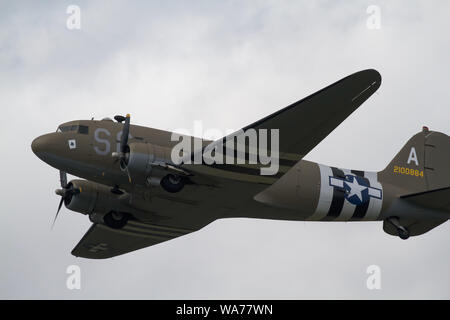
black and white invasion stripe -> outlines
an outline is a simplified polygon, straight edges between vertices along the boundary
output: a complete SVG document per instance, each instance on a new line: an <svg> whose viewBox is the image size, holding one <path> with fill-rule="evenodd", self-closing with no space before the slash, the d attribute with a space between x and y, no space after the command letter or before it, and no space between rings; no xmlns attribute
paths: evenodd
<svg viewBox="0 0 450 320"><path fill-rule="evenodd" d="M373 197L369 197L369 201L356 205L345 199L345 190L341 188L330 186L330 177L344 180L346 175L352 175L361 177L366 183L370 187L376 188L381 190L383 186L377 181L377 172L367 172L355 170L342 169L319 164L321 180L320 187L320 193L317 207L315 213L307 220L318 221L349 221L372 220L376 220L381 210L382 200Z"/></svg>

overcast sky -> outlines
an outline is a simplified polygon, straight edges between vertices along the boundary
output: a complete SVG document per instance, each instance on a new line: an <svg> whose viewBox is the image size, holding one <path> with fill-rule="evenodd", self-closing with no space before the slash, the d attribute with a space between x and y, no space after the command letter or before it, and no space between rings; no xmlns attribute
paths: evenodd
<svg viewBox="0 0 450 320"><path fill-rule="evenodd" d="M131 113L133 123L163 129L192 128L194 120L202 120L205 127L223 130L243 127L352 73L367 68L376 68L384 78L380 90L308 155L305 159L347 168L381 171L410 137L427 124L432 130L450 133L450 26L449 1L254 1L0 1L0 102L3 121L0 127L2 158L0 245L0 298L142 298L157 299L264 298L268 299L331 298L450 298L450 222L424 235L404 241L384 233L380 222L348 223L288 222L240 219L217 221L198 232L149 248L107 260L90 260L72 257L69 253L90 226L88 217L63 208L54 230L49 230L60 198L53 193L59 184L57 171L39 160L31 151L30 144L34 137L54 130L62 122ZM370 264L381 267L382 290L368 290L366 269ZM68 290L66 269L70 264L81 267L81 290ZM81 10L81 30L69 30L66 26L68 5L78 5ZM380 29L368 29L368 5L377 5L381 11Z"/></svg>

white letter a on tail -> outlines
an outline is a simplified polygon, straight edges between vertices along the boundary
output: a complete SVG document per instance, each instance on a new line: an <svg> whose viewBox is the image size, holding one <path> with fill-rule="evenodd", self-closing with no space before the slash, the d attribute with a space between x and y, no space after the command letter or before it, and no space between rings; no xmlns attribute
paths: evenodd
<svg viewBox="0 0 450 320"><path fill-rule="evenodd" d="M413 147L412 147L407 161L407 165L408 163L409 165L412 160L416 165L417 166L419 166L419 164L415 148Z"/></svg>

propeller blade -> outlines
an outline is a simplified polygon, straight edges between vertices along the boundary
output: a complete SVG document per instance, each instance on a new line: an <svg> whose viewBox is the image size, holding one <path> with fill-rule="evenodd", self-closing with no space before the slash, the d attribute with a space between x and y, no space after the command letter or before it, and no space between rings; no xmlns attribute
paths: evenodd
<svg viewBox="0 0 450 320"><path fill-rule="evenodd" d="M61 200L58 207L57 212L54 219L52 224L51 229L53 229L55 223L61 208L64 201L64 197L61 197Z"/></svg>
<svg viewBox="0 0 450 320"><path fill-rule="evenodd" d="M124 167L128 177L129 183L132 183L132 181L129 170L127 165L124 166Z"/></svg>
<svg viewBox="0 0 450 320"><path fill-rule="evenodd" d="M113 151L112 156L115 160L114 162L120 161L120 167L127 172L128 179L131 184L132 181L130 173L127 164L127 154L125 153L129 152L128 146L128 142L130 125L130 114L127 114L126 117L120 116L115 116L116 121L120 123L124 122L120 144L120 152L114 152Z"/></svg>
<svg viewBox="0 0 450 320"><path fill-rule="evenodd" d="M60 183L62 188L66 188L67 184L67 176L66 172L60 170L59 172L60 174Z"/></svg>
<svg viewBox="0 0 450 320"><path fill-rule="evenodd" d="M126 152L126 148L128 143L129 130L130 124L130 114L127 114L125 120L122 133L121 142L121 152L124 154Z"/></svg>

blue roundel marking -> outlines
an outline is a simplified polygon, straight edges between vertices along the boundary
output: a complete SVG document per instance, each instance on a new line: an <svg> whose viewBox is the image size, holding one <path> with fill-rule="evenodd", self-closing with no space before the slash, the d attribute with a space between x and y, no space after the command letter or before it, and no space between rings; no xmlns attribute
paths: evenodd
<svg viewBox="0 0 450 320"><path fill-rule="evenodd" d="M345 198L351 203L355 205L360 205L365 203L369 201L370 197L369 196L369 185L366 180L361 177L352 175L346 175L344 182Z"/></svg>

